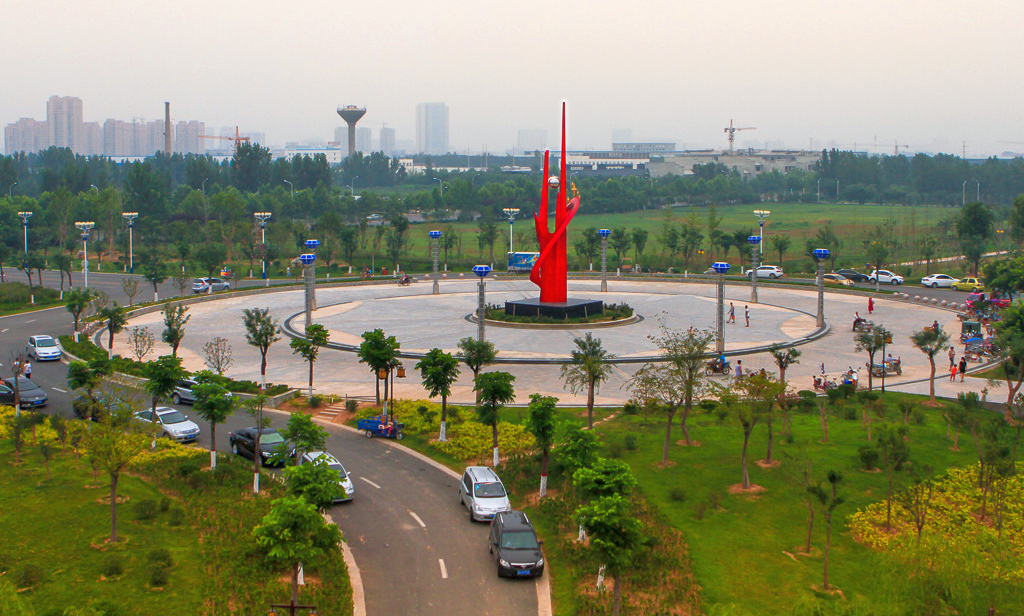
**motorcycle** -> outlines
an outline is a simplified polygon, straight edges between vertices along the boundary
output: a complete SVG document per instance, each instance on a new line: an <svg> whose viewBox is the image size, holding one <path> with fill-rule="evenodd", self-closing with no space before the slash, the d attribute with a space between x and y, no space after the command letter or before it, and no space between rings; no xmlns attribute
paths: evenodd
<svg viewBox="0 0 1024 616"><path fill-rule="evenodd" d="M870 332L874 327L873 321L869 321L865 319L860 319L854 321L852 332Z"/></svg>
<svg viewBox="0 0 1024 616"><path fill-rule="evenodd" d="M814 374L813 378L813 389L816 390L826 391L838 387L838 382L834 379L830 379L827 375L823 374L819 376Z"/></svg>
<svg viewBox="0 0 1024 616"><path fill-rule="evenodd" d="M726 376L730 374L730 362L726 359L720 366L717 360L710 360L706 366L705 371L706 376L710 376L718 374Z"/></svg>
<svg viewBox="0 0 1024 616"><path fill-rule="evenodd" d="M858 385L859 379L859 372L857 368L850 367L847 371L843 373L842 378L842 385L853 385L854 389L856 389Z"/></svg>

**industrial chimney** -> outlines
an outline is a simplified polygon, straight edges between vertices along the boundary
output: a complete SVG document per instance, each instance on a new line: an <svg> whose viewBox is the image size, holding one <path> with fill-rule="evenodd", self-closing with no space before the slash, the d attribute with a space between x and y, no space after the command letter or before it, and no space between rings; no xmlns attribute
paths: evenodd
<svg viewBox="0 0 1024 616"><path fill-rule="evenodd" d="M338 115L348 124L348 155L351 156L356 150L356 124L366 113L366 108L360 108L350 105L343 107L339 107L337 110Z"/></svg>
<svg viewBox="0 0 1024 616"><path fill-rule="evenodd" d="M172 153L172 140L170 106L170 102L165 102L165 132L164 130L165 142L164 149L166 155L170 156Z"/></svg>

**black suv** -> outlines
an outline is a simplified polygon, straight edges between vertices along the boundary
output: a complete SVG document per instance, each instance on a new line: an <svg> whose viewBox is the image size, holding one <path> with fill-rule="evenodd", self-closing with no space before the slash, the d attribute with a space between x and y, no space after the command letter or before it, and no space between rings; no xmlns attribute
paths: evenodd
<svg viewBox="0 0 1024 616"><path fill-rule="evenodd" d="M869 282L869 276L852 269L841 269L833 273L840 274L854 282L854 283Z"/></svg>
<svg viewBox="0 0 1024 616"><path fill-rule="evenodd" d="M498 512L492 520L489 538L489 551L496 558L498 576L525 577L539 577L544 573L544 558L540 547L542 542L537 539L534 529L526 514L520 511Z"/></svg>

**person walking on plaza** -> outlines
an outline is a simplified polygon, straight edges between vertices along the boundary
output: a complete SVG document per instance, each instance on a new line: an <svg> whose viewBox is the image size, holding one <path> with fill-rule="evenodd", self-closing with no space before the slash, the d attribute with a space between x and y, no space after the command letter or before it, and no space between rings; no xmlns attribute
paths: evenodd
<svg viewBox="0 0 1024 616"><path fill-rule="evenodd" d="M727 323L735 323L735 307L731 301L729 307Z"/></svg>
<svg viewBox="0 0 1024 616"><path fill-rule="evenodd" d="M743 376L742 360L737 360L735 368L735 377L739 378Z"/></svg>
<svg viewBox="0 0 1024 616"><path fill-rule="evenodd" d="M746 323L745 327L749 327L750 313L749 307L750 306L746 305L744 306L745 318Z"/></svg>
<svg viewBox="0 0 1024 616"><path fill-rule="evenodd" d="M950 372L951 375L949 380L952 382L955 382L957 374L958 367L956 363L955 363L951 365Z"/></svg>
<svg viewBox="0 0 1024 616"><path fill-rule="evenodd" d="M874 306L874 301L872 297L869 297L868 302L868 312L870 316L873 312Z"/></svg>
<svg viewBox="0 0 1024 616"><path fill-rule="evenodd" d="M955 362L955 351L953 347L951 346L948 351L948 356L950 364L950 368L952 368Z"/></svg>
<svg viewBox="0 0 1024 616"><path fill-rule="evenodd" d="M962 356L959 363L960 382L962 383L964 381L964 377L967 370L967 365L966 356Z"/></svg>

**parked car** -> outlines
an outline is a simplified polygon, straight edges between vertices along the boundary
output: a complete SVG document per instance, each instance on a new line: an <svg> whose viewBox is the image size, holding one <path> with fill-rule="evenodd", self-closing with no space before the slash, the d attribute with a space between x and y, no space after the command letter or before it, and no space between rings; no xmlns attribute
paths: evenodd
<svg viewBox="0 0 1024 616"><path fill-rule="evenodd" d="M285 449L286 457L290 458L295 456L295 447L287 443L276 429L267 427L258 430L256 426L229 432L229 443L234 454L243 456L252 459L255 455L255 442L257 433L260 434L259 458L262 465L267 465L269 460L282 445Z"/></svg>
<svg viewBox="0 0 1024 616"><path fill-rule="evenodd" d="M853 286L853 281L837 273L827 273L823 275L823 283L828 284L846 286Z"/></svg>
<svg viewBox="0 0 1024 616"><path fill-rule="evenodd" d="M45 335L35 335L29 337L28 344L26 351L28 356L38 361L53 361L60 360L62 355L61 348L51 336Z"/></svg>
<svg viewBox="0 0 1024 616"><path fill-rule="evenodd" d="M195 441L201 432L199 426L179 411L170 407L157 407L155 412L151 409L146 409L135 413L135 417L141 421L150 424L158 424L161 435L179 442L186 442Z"/></svg>
<svg viewBox="0 0 1024 616"><path fill-rule="evenodd" d="M538 541L533 525L523 511L510 511L496 514L491 524L489 539L489 550L496 560L498 577L540 577L544 570L544 559L541 549L542 541Z"/></svg>
<svg viewBox="0 0 1024 616"><path fill-rule="evenodd" d="M959 280L944 274L933 274L922 278L921 286L933 288L951 288L955 283L959 282Z"/></svg>
<svg viewBox="0 0 1024 616"><path fill-rule="evenodd" d="M900 285L904 283L904 278L888 270L874 270L869 277L868 283L869 282L873 284L877 282L883 284Z"/></svg>
<svg viewBox="0 0 1024 616"><path fill-rule="evenodd" d="M493 519L497 513L511 511L511 505L504 487L499 477L490 467L476 466L466 468L460 483L459 494L460 504L468 509L471 521L484 521Z"/></svg>
<svg viewBox="0 0 1024 616"><path fill-rule="evenodd" d="M311 451L303 454L300 459L300 464L310 464L314 463L319 459L324 459L327 463L330 469L339 473L337 484L339 489L334 498L334 502L348 502L352 500L354 496L354 485L350 477L352 473L347 471L339 460L327 452L319 451Z"/></svg>
<svg viewBox="0 0 1024 616"><path fill-rule="evenodd" d="M20 400L20 405L25 408L44 407L48 401L48 395L27 377L18 376L18 385ZM3 385L0 385L0 403L13 405L15 401L15 384L14 377L8 377L3 379Z"/></svg>
<svg viewBox="0 0 1024 616"><path fill-rule="evenodd" d="M953 290L962 291L969 291L974 293L984 291L984 281L979 278L973 277L965 277L954 282L951 287Z"/></svg>
<svg viewBox="0 0 1024 616"><path fill-rule="evenodd" d="M784 273L781 267L770 265L762 265L757 268L757 278L763 278L774 279L782 277ZM752 276L752 270L746 275Z"/></svg>
<svg viewBox="0 0 1024 616"><path fill-rule="evenodd" d="M1008 307L1011 303L1011 299L993 294L991 297L984 292L976 292L968 295L965 303L968 309L978 310L982 308L984 304L988 303L996 308L1000 309Z"/></svg>
<svg viewBox="0 0 1024 616"><path fill-rule="evenodd" d="M219 278L208 278L205 277L193 279L192 289L194 293L206 293L210 291L210 287L212 286L212 291L216 292L230 289L230 282Z"/></svg>
<svg viewBox="0 0 1024 616"><path fill-rule="evenodd" d="M85 419L89 418L93 421L99 421L104 417L122 408L126 401L115 396L109 396L102 392L97 392L94 398L83 395L75 397L72 402L72 409L75 416L79 419Z"/></svg>
<svg viewBox="0 0 1024 616"><path fill-rule="evenodd" d="M180 404L184 403L191 404L195 404L195 397L191 389L197 384L196 381L189 379L183 379L178 382L171 396L172 402L175 404Z"/></svg>
<svg viewBox="0 0 1024 616"><path fill-rule="evenodd" d="M867 275L859 272L853 269L840 269L834 273L840 274L855 283L869 282L870 277Z"/></svg>

